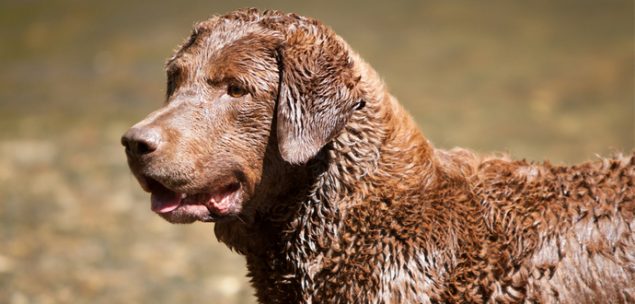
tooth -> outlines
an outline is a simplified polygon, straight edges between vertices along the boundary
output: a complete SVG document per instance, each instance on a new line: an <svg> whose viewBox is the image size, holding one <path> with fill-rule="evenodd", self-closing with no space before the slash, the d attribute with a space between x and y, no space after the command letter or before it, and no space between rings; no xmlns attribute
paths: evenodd
<svg viewBox="0 0 635 304"><path fill-rule="evenodd" d="M181 199L185 199L187 196L187 194L186 193L182 193L181 195Z"/></svg>

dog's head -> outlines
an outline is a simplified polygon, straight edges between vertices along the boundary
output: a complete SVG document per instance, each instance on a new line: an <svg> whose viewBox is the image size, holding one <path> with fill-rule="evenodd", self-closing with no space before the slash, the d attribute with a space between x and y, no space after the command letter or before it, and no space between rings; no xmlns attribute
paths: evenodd
<svg viewBox="0 0 635 304"><path fill-rule="evenodd" d="M266 162L271 161L270 152L275 150L276 157L294 165L304 164L317 155L322 148L338 134L356 108L363 104L359 81L347 46L332 31L315 20L273 12L261 12L252 9L235 12L197 24L192 34L167 63L167 100L163 106L135 125L122 137L130 168L144 189L151 193L151 209L172 222L214 221L240 214L253 197L259 194L262 178L273 173L265 172Z"/></svg>

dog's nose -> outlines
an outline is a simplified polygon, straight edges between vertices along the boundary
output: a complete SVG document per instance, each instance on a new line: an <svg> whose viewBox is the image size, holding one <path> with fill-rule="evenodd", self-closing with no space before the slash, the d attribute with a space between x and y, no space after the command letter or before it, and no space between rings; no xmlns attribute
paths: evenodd
<svg viewBox="0 0 635 304"><path fill-rule="evenodd" d="M133 127L124 134L121 139L121 144L125 147L127 152L134 156L141 156L152 153L157 150L162 140L161 132L158 129L149 127L141 128L137 127Z"/></svg>

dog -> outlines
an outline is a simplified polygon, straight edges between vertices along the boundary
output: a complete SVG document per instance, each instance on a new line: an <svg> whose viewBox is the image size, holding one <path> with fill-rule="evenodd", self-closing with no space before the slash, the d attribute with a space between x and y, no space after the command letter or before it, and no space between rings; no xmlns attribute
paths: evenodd
<svg viewBox="0 0 635 304"><path fill-rule="evenodd" d="M151 199L151 209L171 223L214 222L217 239L244 256L259 303L267 303L635 303L635 187L635 155L621 155L569 167L513 161L503 157L481 157L465 149L441 150L429 143L408 114L388 92L378 75L343 39L317 20L283 12L245 9L196 24L192 34L167 62L167 95L165 105L128 130L122 138L131 170Z"/></svg>

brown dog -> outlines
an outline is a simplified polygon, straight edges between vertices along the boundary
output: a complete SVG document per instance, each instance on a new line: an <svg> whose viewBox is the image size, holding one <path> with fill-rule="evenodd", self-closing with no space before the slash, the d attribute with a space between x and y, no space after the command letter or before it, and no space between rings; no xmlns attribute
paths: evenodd
<svg viewBox="0 0 635 304"><path fill-rule="evenodd" d="M129 130L122 139L132 171L151 196L152 209L170 222L216 221L215 231L218 239L245 256L251 278L261 303L386 303L481 302L618 303L635 302L635 157L616 157L569 168L492 158L481 158L463 149L446 151L433 148L395 99L387 93L380 78L340 37L314 19L272 11L259 12L250 8L196 24L193 34L167 63L168 86L166 104Z"/></svg>

